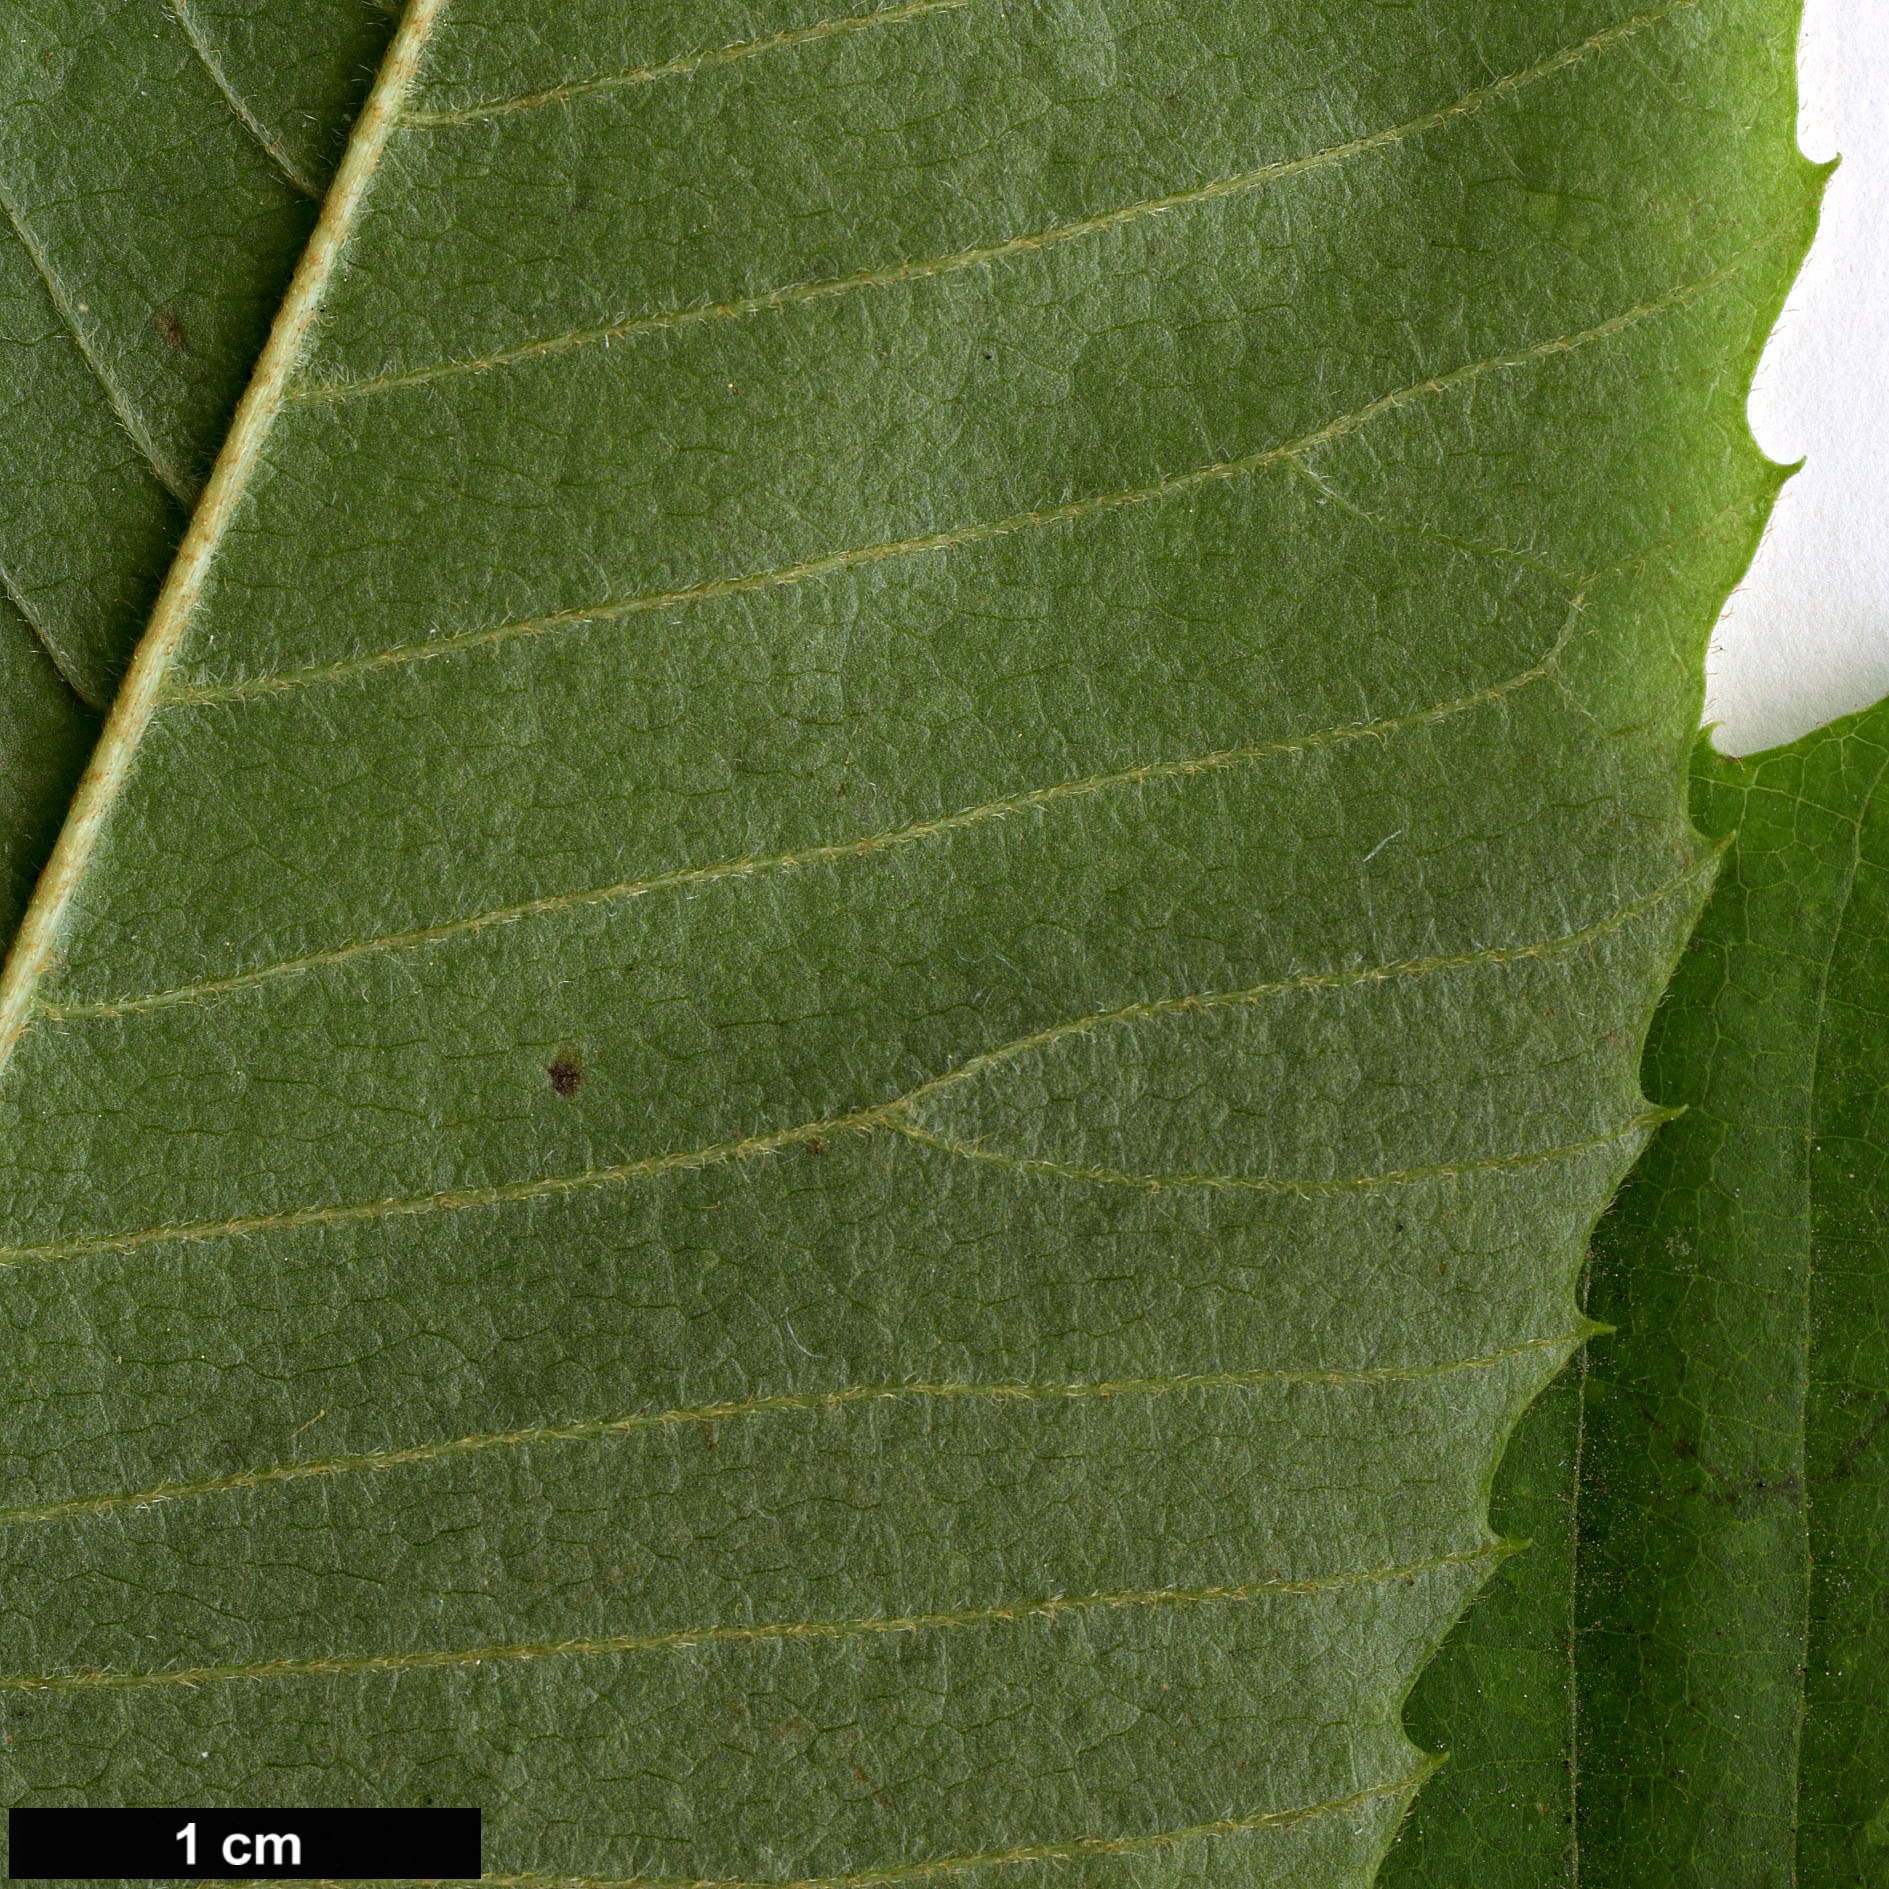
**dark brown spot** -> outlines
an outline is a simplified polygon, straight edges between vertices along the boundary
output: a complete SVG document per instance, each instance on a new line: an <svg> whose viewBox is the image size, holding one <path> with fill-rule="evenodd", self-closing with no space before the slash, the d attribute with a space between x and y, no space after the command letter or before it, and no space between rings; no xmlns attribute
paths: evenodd
<svg viewBox="0 0 1889 1889"><path fill-rule="evenodd" d="M576 1093L583 1080L584 1073L575 1051L561 1050L553 1061L545 1067L554 1092L561 1097L568 1098Z"/></svg>
<svg viewBox="0 0 1889 1889"><path fill-rule="evenodd" d="M159 310L154 317L154 325L164 341L180 354L188 355L190 350L184 331L176 316L167 310Z"/></svg>
<svg viewBox="0 0 1889 1889"><path fill-rule="evenodd" d="M825 1140L817 1139L810 1140L807 1145L810 1153L817 1155L825 1154L826 1148Z"/></svg>

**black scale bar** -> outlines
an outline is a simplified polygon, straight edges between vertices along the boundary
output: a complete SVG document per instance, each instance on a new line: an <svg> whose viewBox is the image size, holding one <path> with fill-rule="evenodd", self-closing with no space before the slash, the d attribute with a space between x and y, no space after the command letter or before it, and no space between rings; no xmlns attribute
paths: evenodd
<svg viewBox="0 0 1889 1889"><path fill-rule="evenodd" d="M349 1880L477 1878L482 1874L481 1813L478 1809L15 1809L8 1812L9 1854L6 1873L10 1879L274 1879L319 1878Z"/></svg>

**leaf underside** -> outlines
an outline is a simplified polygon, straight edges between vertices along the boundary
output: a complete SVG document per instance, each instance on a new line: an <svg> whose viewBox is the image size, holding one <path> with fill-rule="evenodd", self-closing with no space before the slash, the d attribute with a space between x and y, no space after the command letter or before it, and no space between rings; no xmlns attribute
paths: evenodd
<svg viewBox="0 0 1889 1889"><path fill-rule="evenodd" d="M1763 3L1404 10L948 0L829 20L803 7L455 4L413 13L367 125L391 125L284 397L197 516L208 559L173 661L138 670L104 742L120 785L39 896L58 933L3 1077L4 1746L8 1801L480 1802L496 1874L791 1883L905 1874L1363 1884L1428 1764L1399 1723L1411 1679L1501 1552L1484 1500L1507 1431L1583 1336L1573 1288L1591 1223L1648 1134L1638 1049L1714 863L1681 794L1704 635L1776 488L1743 428L1742 388L1808 230L1815 179L1790 156L1789 8Z"/></svg>

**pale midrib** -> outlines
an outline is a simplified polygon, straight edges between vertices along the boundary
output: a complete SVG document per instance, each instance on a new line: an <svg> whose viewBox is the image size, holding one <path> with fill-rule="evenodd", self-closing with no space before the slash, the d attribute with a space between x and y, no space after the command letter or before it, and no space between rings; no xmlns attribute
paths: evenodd
<svg viewBox="0 0 1889 1889"><path fill-rule="evenodd" d="M703 322L737 320L800 304L941 277L1086 240L1148 218L1234 198L1398 144L1449 123L1472 117L1497 101L1576 66L1697 2L1678 0L1676 5L1635 16L1411 120L1293 159L1283 160L1195 187L1139 201L1087 218L925 259L911 260L815 282L795 283L754 296L629 317L618 322L536 338L486 355L380 377L306 382L287 393L288 401L325 403L355 399L505 367L526 360Z"/></svg>
<svg viewBox="0 0 1889 1889"><path fill-rule="evenodd" d="M355 1676L373 1676L549 1658L599 1658L723 1645L755 1645L942 1632L1057 1620L1061 1616L1121 1610L1177 1609L1247 1604L1360 1589L1498 1562L1517 1550L1519 1543L1496 1541L1479 1548L1397 1565L1296 1580L1275 1580L1200 1588L1166 1588L1048 1597L1009 1604L921 1614L688 1627L666 1631L372 1655L347 1655L138 1671L101 1669L33 1674L0 1674L0 1692L130 1691L159 1687Z"/></svg>
<svg viewBox="0 0 1889 1889"><path fill-rule="evenodd" d="M278 138L272 134L229 81L216 50L198 20L190 0L162 0L165 8L240 127L261 151L285 182L298 192L318 202L323 191L319 183L299 171Z"/></svg>
<svg viewBox="0 0 1889 1889"><path fill-rule="evenodd" d="M342 250L352 232L419 59L445 0L412 0L403 15L223 444L51 854L0 975L0 1068L4 1066L30 1018L40 978L57 956L65 918L160 699L175 653L208 581L210 569L243 498Z"/></svg>
<svg viewBox="0 0 1889 1889"><path fill-rule="evenodd" d="M181 505L189 507L196 496L191 482L160 450L155 434L111 372L94 335L80 317L80 309L28 228L9 194L0 191L0 202L13 232L32 263L58 319L102 393L118 423L162 487Z"/></svg>
<svg viewBox="0 0 1889 1889"><path fill-rule="evenodd" d="M772 1395L497 1432L479 1433L399 1448L276 1464L261 1469L0 1510L0 1528L32 1527L176 1502L270 1489L306 1480L388 1472L466 1456L577 1443L598 1443L642 1433L907 1402L1080 1403L1137 1397L1158 1398L1298 1387L1339 1390L1431 1382L1483 1371L1545 1352L1572 1352L1597 1328L1585 1327L1487 1353L1432 1363L1349 1369L1272 1367L1095 1381L904 1382Z"/></svg>
<svg viewBox="0 0 1889 1889"><path fill-rule="evenodd" d="M789 565L615 601L579 607L322 665L210 685L177 687L164 692L165 705L196 705L253 699L524 638L791 585L879 562L960 549L1159 502L1315 453L1406 405L1474 384L1489 374L1513 371L1595 344L1685 305L1740 273L1750 249L1726 266L1617 313L1587 329L1566 333L1399 387L1294 439L1139 486L1094 494L1056 506L825 554Z"/></svg>
<svg viewBox="0 0 1889 1889"><path fill-rule="evenodd" d="M1889 773L1889 756L1887 752L1861 798L1852 832L1851 853L1819 977L1815 1020L1810 1040L1804 1132L1803 1200L1803 1280L1798 1313L1800 1320L1798 1378L1803 1401L1797 1429L1797 1488L1809 1490L1808 1425L1810 1396L1814 1270L1814 1170L1823 1051L1830 984L1861 867L1867 819L1873 800ZM1792 1723L1791 1836L1791 1885L1797 1885L1802 1796L1802 1753L1807 1704L1814 1568L1808 1504L1800 1503L1795 1511L1804 1539L1804 1566L1797 1669L1797 1707Z"/></svg>
<svg viewBox="0 0 1889 1889"><path fill-rule="evenodd" d="M1387 1799L1413 1795L1444 1761L1434 1758L1408 1776L1317 1803L1129 1835L1111 1837L1089 1836L903 1863L839 1875L788 1880L759 1878L688 1879L641 1876L622 1878L547 1874L488 1874L478 1879L405 1879L406 1889L628 1889L897 1889L898 1885L980 1869L1028 1864L1073 1862L1092 1857L1134 1856L1218 1837L1233 1837L1289 1828L1325 1817L1357 1812ZM335 1889L365 1889L352 1879L312 1879Z"/></svg>
<svg viewBox="0 0 1889 1889"><path fill-rule="evenodd" d="M1108 791L1182 781L1358 740L1383 739L1496 703L1551 675L1578 622L1581 599L1576 597L1555 644L1538 663L1488 687L1412 712L1166 762L1151 762L1025 790L936 818L860 837L767 855L748 855L602 886L548 895L458 919L334 947L217 979L123 998L65 1005L41 1003L37 1014L58 1023L115 1018L214 999L369 956L423 947L485 930L725 880L843 864L929 842L994 821Z"/></svg>
<svg viewBox="0 0 1889 1889"><path fill-rule="evenodd" d="M1381 982L1532 961L1586 945L1646 914L1717 866L1713 851L1650 895L1578 930L1526 944L1296 976L1232 992L1196 993L1122 1006L1063 1021L977 1055L891 1100L782 1129L567 1174L419 1195L296 1209L0 1249L0 1269L175 1244L513 1204L752 1160L838 1136L892 1132L967 1159L1004 1161L1033 1176L1155 1189L1225 1187L1313 1199L1437 1179L1533 1166L1593 1151L1669 1118L1671 1111L1640 1111L1601 1135L1562 1145L1405 1170L1314 1180L1269 1176L1129 1175L1028 1162L939 1136L916 1119L915 1111L932 1098L1009 1063L1078 1036L1136 1022L1209 1013L1293 993L1344 989Z"/></svg>
<svg viewBox="0 0 1889 1889"><path fill-rule="evenodd" d="M831 17L812 24L680 56L655 65L570 82L493 101L445 111L409 112L401 119L404 129L425 129L450 127L625 89L637 89L672 78L688 76L709 67L741 63L749 59L830 39L912 22L937 13L962 10L987 0L911 0L904 4L864 14Z"/></svg>

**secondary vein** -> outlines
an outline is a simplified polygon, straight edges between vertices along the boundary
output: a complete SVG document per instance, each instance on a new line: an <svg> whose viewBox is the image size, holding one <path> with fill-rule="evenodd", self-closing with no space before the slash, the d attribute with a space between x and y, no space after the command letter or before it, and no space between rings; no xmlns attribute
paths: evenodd
<svg viewBox="0 0 1889 1889"><path fill-rule="evenodd" d="M1095 1381L902 1382L845 1386L827 1391L775 1394L490 1433L478 1433L397 1448L267 1465L259 1469L0 1510L0 1527L30 1527L181 1501L270 1489L306 1480L388 1472L468 1455L573 1443L603 1442L644 1432L843 1410L851 1406L906 1402L1089 1402L1125 1397L1164 1397L1298 1386L1345 1389L1437 1380L1500 1366L1541 1352L1574 1349L1592 1333L1584 1329L1533 1339L1495 1352L1431 1363L1352 1369L1272 1367Z"/></svg>
<svg viewBox="0 0 1889 1889"><path fill-rule="evenodd" d="M44 286L55 313L100 388L117 421L166 491L182 505L189 506L196 495L190 481L158 447L155 434L111 372L89 324L82 321L78 304L52 266L42 244L35 239L9 193L0 190L0 202L14 235L26 252Z"/></svg>
<svg viewBox="0 0 1889 1889"><path fill-rule="evenodd" d="M1233 198L1394 145L1457 120L1473 117L1501 99L1573 67L1697 2L1678 0L1674 6L1637 15L1416 118L1296 158L1277 161L1198 186L1145 199L1089 217L925 259L911 260L813 282L793 283L758 295L627 317L619 321L532 339L475 359L450 361L386 376L306 382L288 392L286 399L303 404L351 400L508 366L534 358L703 322L743 319L780 308L954 274L1078 242L1147 218Z"/></svg>
<svg viewBox="0 0 1889 1889"><path fill-rule="evenodd" d="M89 710L96 713L101 705L93 700L80 685L80 681L44 625L38 613L10 569L0 565L0 588L28 627L68 691Z"/></svg>
<svg viewBox="0 0 1889 1889"><path fill-rule="evenodd" d="M562 611L384 650L339 662L203 686L184 685L165 691L164 701L175 704L242 701L520 639L539 637L582 625L699 604L803 582L888 560L941 553L1155 503L1313 454L1407 404L1474 384L1487 375L1516 370L1596 343L1676 309L1740 274L1745 260L1759 244L1716 272L1683 283L1585 329L1556 336L1404 385L1291 440L1134 487L1093 494L1066 503L934 532L860 546L769 569Z"/></svg>
<svg viewBox="0 0 1889 1889"><path fill-rule="evenodd" d="M1372 1587L1495 1562L1514 1552L1518 1543L1494 1542L1478 1548L1403 1564L1290 1581L1274 1580L1201 1588L1167 1588L1049 1597L1010 1604L910 1615L801 1620L747 1625L714 1625L569 1640L433 1649L391 1654L336 1656L136 1671L106 1669L28 1674L0 1674L0 1692L130 1691L158 1687L402 1673L551 1658L596 1658L724 1645L753 1645L941 1632L1041 1621L1114 1610L1174 1609L1245 1604Z"/></svg>
<svg viewBox="0 0 1889 1889"><path fill-rule="evenodd" d="M1430 1758L1410 1775L1321 1802L1115 1837L1089 1836L902 1863L839 1875L796 1879L609 1878L535 1873L485 1876L477 1879L407 1879L411 1889L522 1889L888 1889L942 1875L1021 1864L1073 1862L1092 1857L1136 1856L1185 1843L1291 1827L1323 1817L1352 1813L1391 1798L1412 1796L1443 1762ZM364 1889L361 1885L319 1878L333 1889Z"/></svg>
<svg viewBox="0 0 1889 1889"><path fill-rule="evenodd" d="M264 154L278 174L296 191L318 201L321 195L321 185L300 171L289 157L278 138L271 133L229 81L211 41L198 20L190 0L162 0L166 11L178 26L194 54L239 125Z"/></svg>
<svg viewBox="0 0 1889 1889"><path fill-rule="evenodd" d="M1366 739L1381 740L1499 702L1551 674L1578 621L1580 599L1575 598L1557 641L1541 661L1499 682L1419 710L1170 761L1145 763L1022 791L934 818L848 840L763 855L747 855L601 886L548 895L433 925L356 941L216 979L128 997L67 1005L41 1004L39 1015L59 1023L112 1018L214 999L373 955L419 948L496 927L531 921L601 904L628 902L670 890L864 860L995 821L1101 793L1178 781L1256 765L1262 761Z"/></svg>
<svg viewBox="0 0 1889 1889"><path fill-rule="evenodd" d="M402 122L409 129L446 128L624 89L634 89L694 73L706 67L726 65L828 39L915 21L936 13L964 10L985 0L910 0L903 4L864 14L835 16L804 26L680 56L658 64L569 82L518 95L446 111L406 113Z"/></svg>
<svg viewBox="0 0 1889 1889"><path fill-rule="evenodd" d="M939 1094L1071 1038L1139 1021L1208 1013L1295 992L1338 989L1388 980L1523 962L1587 944L1650 910L1716 864L1716 854L1707 854L1658 891L1579 930L1517 946L1498 946L1445 958L1425 958L1302 975L1231 992L1193 993L1118 1007L1063 1021L976 1055L894 1099L793 1126L561 1175L416 1195L283 1210L222 1220L165 1225L0 1250L0 1269L175 1244L523 1203L678 1173L748 1161L839 1136L895 1131L955 1155L998 1158L935 1134L915 1119L914 1111ZM1100 1170L1058 1169L1052 1177L1162 1187L1227 1185L1312 1198L1541 1163L1589 1151L1667 1118L1670 1110L1638 1114L1593 1140L1424 1168L1303 1181L1291 1177L1119 1176ZM1051 1177L1052 1164L1016 1161L1016 1171Z"/></svg>

